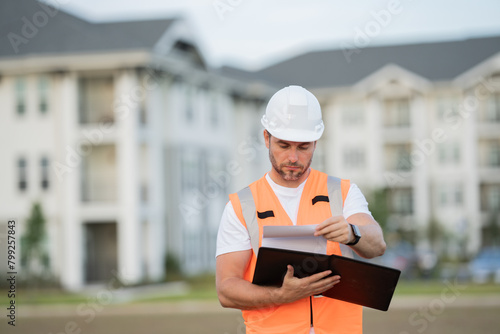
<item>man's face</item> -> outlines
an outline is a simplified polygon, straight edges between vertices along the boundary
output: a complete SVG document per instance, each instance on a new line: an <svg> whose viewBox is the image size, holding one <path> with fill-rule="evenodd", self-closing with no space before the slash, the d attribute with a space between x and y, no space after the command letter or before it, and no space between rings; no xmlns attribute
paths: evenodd
<svg viewBox="0 0 500 334"><path fill-rule="evenodd" d="M307 172L311 164L316 142L299 142L285 141L268 135L267 131L264 131L266 146L269 150L269 155L273 170L271 171L273 176L280 177L284 181L282 185L297 186L307 178ZM276 180L273 180L279 184L281 183Z"/></svg>

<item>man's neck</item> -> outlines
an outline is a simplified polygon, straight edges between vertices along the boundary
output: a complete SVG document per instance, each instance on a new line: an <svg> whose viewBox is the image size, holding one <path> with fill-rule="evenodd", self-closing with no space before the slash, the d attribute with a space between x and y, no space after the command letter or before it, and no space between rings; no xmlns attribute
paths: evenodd
<svg viewBox="0 0 500 334"><path fill-rule="evenodd" d="M309 175L311 171L311 168L308 168L308 169L301 177L296 180L286 180L274 169L272 169L269 173L270 178L277 184L284 187L292 188L296 188L306 180Z"/></svg>

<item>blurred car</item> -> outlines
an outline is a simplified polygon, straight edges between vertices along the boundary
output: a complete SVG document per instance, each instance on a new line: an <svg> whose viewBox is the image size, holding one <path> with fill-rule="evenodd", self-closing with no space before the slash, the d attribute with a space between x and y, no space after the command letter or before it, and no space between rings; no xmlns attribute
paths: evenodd
<svg viewBox="0 0 500 334"><path fill-rule="evenodd" d="M469 263L469 269L471 274L472 280L476 283L484 284L493 278L496 283L500 283L500 247L490 247L484 249L480 251L476 258Z"/></svg>
<svg viewBox="0 0 500 334"><path fill-rule="evenodd" d="M403 278L413 278L415 269L418 265L418 257L414 247L408 242L402 241L390 247L388 247L383 256L377 258L378 264L397 269L401 270Z"/></svg>

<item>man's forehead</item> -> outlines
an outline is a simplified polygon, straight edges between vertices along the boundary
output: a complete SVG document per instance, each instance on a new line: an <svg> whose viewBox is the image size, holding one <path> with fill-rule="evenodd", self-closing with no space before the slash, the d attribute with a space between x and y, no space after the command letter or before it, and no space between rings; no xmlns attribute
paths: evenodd
<svg viewBox="0 0 500 334"><path fill-rule="evenodd" d="M280 143L297 146L311 144L315 142L300 142L288 141L276 138L277 137L272 136L272 140L276 142L276 143Z"/></svg>

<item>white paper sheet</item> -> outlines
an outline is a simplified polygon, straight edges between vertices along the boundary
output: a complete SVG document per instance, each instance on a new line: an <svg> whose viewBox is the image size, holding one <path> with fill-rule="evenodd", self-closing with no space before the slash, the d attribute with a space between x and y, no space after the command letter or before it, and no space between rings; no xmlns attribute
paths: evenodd
<svg viewBox="0 0 500 334"><path fill-rule="evenodd" d="M298 226L264 226L263 231L262 247L266 247L292 250L326 254L327 240L321 236L314 236L315 229L317 225L302 225Z"/></svg>

